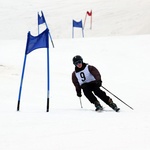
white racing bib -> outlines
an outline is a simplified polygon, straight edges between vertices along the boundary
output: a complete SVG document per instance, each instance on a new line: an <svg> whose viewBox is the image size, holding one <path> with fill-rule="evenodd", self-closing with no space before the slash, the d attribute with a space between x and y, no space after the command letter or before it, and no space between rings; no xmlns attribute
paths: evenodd
<svg viewBox="0 0 150 150"><path fill-rule="evenodd" d="M95 80L94 76L89 72L88 65L85 66L87 67L83 68L85 69L81 71L76 73L75 74L77 78L80 85L82 85L84 83L88 83Z"/></svg>

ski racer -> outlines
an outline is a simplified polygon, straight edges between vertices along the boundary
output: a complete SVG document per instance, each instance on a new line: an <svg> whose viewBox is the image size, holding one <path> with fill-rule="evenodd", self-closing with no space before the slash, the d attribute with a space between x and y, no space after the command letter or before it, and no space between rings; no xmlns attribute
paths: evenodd
<svg viewBox="0 0 150 150"><path fill-rule="evenodd" d="M73 64L75 65L75 69L72 74L72 81L75 87L78 98L82 96L81 91L82 89L85 96L91 103L95 105L96 108L95 111L102 111L103 109L103 108L100 103L97 99L97 97L99 98L110 107L115 111L117 112L120 110L117 106L112 100L109 96L107 96L105 92L100 89L101 85L102 87L102 82L100 73L97 68L93 66L83 62L83 58L79 55L75 55L77 56L74 56L72 60L73 60Z"/></svg>

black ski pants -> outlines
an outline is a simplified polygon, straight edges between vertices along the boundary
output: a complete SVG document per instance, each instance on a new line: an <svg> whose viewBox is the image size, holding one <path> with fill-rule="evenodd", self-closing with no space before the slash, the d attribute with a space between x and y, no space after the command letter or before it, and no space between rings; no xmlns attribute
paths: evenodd
<svg viewBox="0 0 150 150"><path fill-rule="evenodd" d="M83 90L84 95L85 95L90 102L94 104L97 100L98 101L96 97L97 96L98 97L104 102L108 105L109 103L109 99L110 97L106 95L106 93L100 89L96 83L86 83L81 86Z"/></svg>

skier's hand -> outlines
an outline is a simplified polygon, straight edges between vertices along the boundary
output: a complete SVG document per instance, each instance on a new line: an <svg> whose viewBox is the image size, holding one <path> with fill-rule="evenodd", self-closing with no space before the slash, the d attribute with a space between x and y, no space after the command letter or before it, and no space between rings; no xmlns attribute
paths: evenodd
<svg viewBox="0 0 150 150"><path fill-rule="evenodd" d="M77 96L79 97L83 97L82 96L81 92L77 92Z"/></svg>
<svg viewBox="0 0 150 150"><path fill-rule="evenodd" d="M96 80L95 82L98 87L101 87L102 85L102 81L100 80Z"/></svg>

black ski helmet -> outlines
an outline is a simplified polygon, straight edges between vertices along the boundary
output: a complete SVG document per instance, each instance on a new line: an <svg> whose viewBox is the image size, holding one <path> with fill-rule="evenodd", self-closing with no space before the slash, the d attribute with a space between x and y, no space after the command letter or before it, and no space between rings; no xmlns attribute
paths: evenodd
<svg viewBox="0 0 150 150"><path fill-rule="evenodd" d="M74 56L72 60L73 60L73 63L75 66L76 62L81 61L83 64L83 58L79 55L75 55L77 56Z"/></svg>

